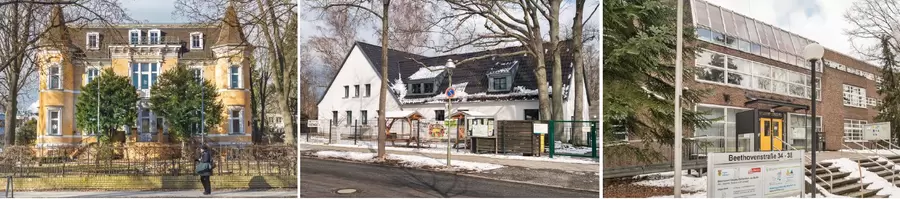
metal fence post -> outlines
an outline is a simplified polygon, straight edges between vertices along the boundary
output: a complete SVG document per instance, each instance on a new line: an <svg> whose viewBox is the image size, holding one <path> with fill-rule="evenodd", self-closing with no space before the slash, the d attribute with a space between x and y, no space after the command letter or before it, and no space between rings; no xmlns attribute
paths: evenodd
<svg viewBox="0 0 900 199"><path fill-rule="evenodd" d="M358 135L358 120L354 120L354 145L357 145L357 140L359 136Z"/></svg>
<svg viewBox="0 0 900 199"><path fill-rule="evenodd" d="M329 120L329 131L328 131L329 133L328 144L331 144L332 142L332 128L333 124L332 122L334 121Z"/></svg>
<svg viewBox="0 0 900 199"><path fill-rule="evenodd" d="M421 125L420 127L421 122L420 120L416 120L417 125L416 126L416 140L417 148L421 148L420 139L420 133Z"/></svg>
<svg viewBox="0 0 900 199"><path fill-rule="evenodd" d="M598 133L597 132L597 123L598 122L594 121L590 123L591 127L591 134L590 138L592 141L591 140L592 156L594 158L599 158L598 149L598 141L597 137Z"/></svg>
<svg viewBox="0 0 900 199"><path fill-rule="evenodd" d="M306 136L306 142L309 142L309 138L311 133L309 130L310 129L307 129Z"/></svg>
<svg viewBox="0 0 900 199"><path fill-rule="evenodd" d="M549 131L550 150L549 157L552 159L555 153L555 121L551 120L548 122L549 124L548 128L549 127L548 131Z"/></svg>

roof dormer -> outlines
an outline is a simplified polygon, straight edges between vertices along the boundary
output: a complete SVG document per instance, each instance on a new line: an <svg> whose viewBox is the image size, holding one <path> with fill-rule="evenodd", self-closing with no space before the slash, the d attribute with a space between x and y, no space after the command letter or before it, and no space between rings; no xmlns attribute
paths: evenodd
<svg viewBox="0 0 900 199"><path fill-rule="evenodd" d="M495 92L510 91L512 87L514 78L518 68L519 64L519 60L511 60L509 61L504 61L496 62L495 64L487 74L488 80L488 92Z"/></svg>
<svg viewBox="0 0 900 199"><path fill-rule="evenodd" d="M431 95L437 93L439 89L436 88L442 83L442 81L446 75L445 66L433 66L429 67L423 67L408 77L407 90L407 95Z"/></svg>

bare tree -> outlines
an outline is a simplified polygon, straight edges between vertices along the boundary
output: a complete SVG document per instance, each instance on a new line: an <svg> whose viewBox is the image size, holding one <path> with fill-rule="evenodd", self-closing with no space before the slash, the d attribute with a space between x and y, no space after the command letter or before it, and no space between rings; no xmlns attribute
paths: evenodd
<svg viewBox="0 0 900 199"><path fill-rule="evenodd" d="M253 53L257 56L265 55L265 60L257 59L256 62L268 62L268 67L277 96L278 107L284 122L284 139L286 144L295 144L296 127L294 122L296 107L291 105L296 104L297 86L296 78L297 40L297 4L288 0L241 0L237 1L229 0L176 0L176 10L173 14L184 16L198 23L214 23L220 21L226 6L230 5L234 7L240 20L242 29L245 33L243 40L249 45L258 50ZM259 114L253 117L264 117Z"/></svg>
<svg viewBox="0 0 900 199"><path fill-rule="evenodd" d="M537 66L534 72L537 80L539 98L540 118L544 120L551 118L552 108L547 87L546 56L545 50L555 49L555 44L546 45L542 37L543 33L540 22L551 18L552 12L550 7L559 3L535 0L505 1L457 0L445 0L450 8L442 13L434 23L438 30L446 36L446 43L435 46L435 51L445 53L470 48L487 48L514 43L518 43L525 47L524 50L495 55L491 55L474 58L468 60L487 58L491 56L508 56L526 54L533 56ZM468 26L473 23L482 24L482 29ZM551 36L558 36L559 27L557 22L555 30L557 34ZM556 17L559 9L555 9Z"/></svg>
<svg viewBox="0 0 900 199"><path fill-rule="evenodd" d="M572 31L573 33L573 41L574 57L573 61L574 69L573 68L574 85L569 86L574 88L574 120L584 120L583 110L585 108L583 103L584 93L583 85L584 85L582 50L583 44L581 41L583 40L583 24L582 22L585 0L576 0L576 8L575 10L576 14L573 21ZM576 123L575 129L573 137L577 144L585 144L585 141L581 131L581 123ZM557 59L559 56L557 52Z"/></svg>
<svg viewBox="0 0 900 199"><path fill-rule="evenodd" d="M383 161L385 157L385 142L386 138L385 131L386 127L385 110L387 94L388 62L389 41L388 37L390 28L384 28L389 27L391 0L340 0L336 1L316 1L312 4L314 8L324 10L343 10L340 12L353 13L358 15L365 14L369 16L373 16L381 20L381 39L382 45L381 82L379 98L378 121L378 151L377 155L378 159ZM380 7L381 11L377 11Z"/></svg>
<svg viewBox="0 0 900 199"><path fill-rule="evenodd" d="M881 42L882 36L888 36L888 45L895 51L900 50L900 23L900 2L894 1L864 0L856 3L844 14L844 18L854 27L846 30L845 34L850 35L850 41L856 52L864 56L865 59L872 60L881 60L885 59L882 53Z"/></svg>
<svg viewBox="0 0 900 199"><path fill-rule="evenodd" d="M4 124L7 128L5 140L8 145L15 145L16 128L15 124L18 111L18 100L23 87L34 81L34 75L37 70L35 56L40 48L50 45L62 46L61 51L67 54L71 53L68 48L68 37L67 28L72 27L77 27L89 24L109 25L116 22L130 20L117 0L74 0L70 1L8 1L0 2L0 71L2 69L3 91L6 119ZM63 12L64 8L68 12Z"/></svg>
<svg viewBox="0 0 900 199"><path fill-rule="evenodd" d="M392 5L389 10L391 14L388 20L390 25L388 33L390 49L419 54L423 53L425 49L421 47L427 43L431 24L428 21L432 16L430 11L426 10L428 3L423 0L393 0ZM381 27L376 26L375 29L382 33ZM377 37L381 41L381 34Z"/></svg>
<svg viewBox="0 0 900 199"><path fill-rule="evenodd" d="M305 46L309 46L310 49L318 54L318 59L323 62L326 67L330 70L328 77L331 78L337 73L343 62L344 57L351 49L356 41L359 24L361 23L357 16L349 13L349 10L343 9L333 9L329 10L322 10L322 14L317 18L324 22L324 25L316 28L323 34L311 37ZM312 65L303 65L307 67Z"/></svg>

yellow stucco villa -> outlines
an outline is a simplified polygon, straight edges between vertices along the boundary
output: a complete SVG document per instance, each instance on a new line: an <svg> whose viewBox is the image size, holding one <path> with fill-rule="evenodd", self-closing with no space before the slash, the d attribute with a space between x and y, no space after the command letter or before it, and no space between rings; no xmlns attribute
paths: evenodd
<svg viewBox="0 0 900 199"><path fill-rule="evenodd" d="M229 5L221 22L215 25L161 24L136 24L109 26L87 26L75 28L65 24L61 7L55 7L51 15L51 30L41 40L42 47L36 57L40 68L39 101L36 145L46 147L87 144L96 141L92 131L79 128L75 116L75 107L82 86L86 85L107 68L112 68L117 75L127 76L138 90L141 100L137 105L137 119L133 125L120 127L121 138L127 142L164 143L169 142L165 121L149 110L148 97L154 94L152 88L160 74L180 64L189 66L198 77L212 81L217 90L208 92L217 92L224 107L221 125L205 128L208 134L204 138L207 143L215 145L245 145L251 143L252 128L249 123L251 116L249 84L251 46L246 43L235 10Z"/></svg>

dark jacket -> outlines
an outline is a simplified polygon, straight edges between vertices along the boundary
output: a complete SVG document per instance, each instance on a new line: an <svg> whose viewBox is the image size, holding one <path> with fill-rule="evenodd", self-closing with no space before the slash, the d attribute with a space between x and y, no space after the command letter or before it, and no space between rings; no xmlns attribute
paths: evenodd
<svg viewBox="0 0 900 199"><path fill-rule="evenodd" d="M203 151L205 152L201 152L200 158L197 160L201 163L208 163L212 165L214 165L213 160L211 157L211 153L208 151ZM211 176L212 174L212 170L209 170L211 171L198 173L198 175L203 176Z"/></svg>

